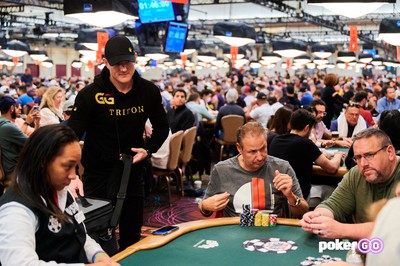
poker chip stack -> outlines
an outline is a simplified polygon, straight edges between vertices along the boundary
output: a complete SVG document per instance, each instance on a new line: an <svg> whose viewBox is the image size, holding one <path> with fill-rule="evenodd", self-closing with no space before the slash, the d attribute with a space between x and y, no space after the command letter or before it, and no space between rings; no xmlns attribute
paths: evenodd
<svg viewBox="0 0 400 266"><path fill-rule="evenodd" d="M269 226L269 222L270 218L269 213L262 213L262 225L263 227L267 227Z"/></svg>
<svg viewBox="0 0 400 266"><path fill-rule="evenodd" d="M255 215L254 222L254 226L262 226L263 215L262 212L257 212Z"/></svg>
<svg viewBox="0 0 400 266"><path fill-rule="evenodd" d="M275 227L277 224L277 214L270 214L269 217L269 226L271 227Z"/></svg>
<svg viewBox="0 0 400 266"><path fill-rule="evenodd" d="M307 259L301 262L300 265L305 266L317 265L331 262L338 261L342 261L342 259L336 257L334 258L328 255L323 255L319 258L311 257L307 257Z"/></svg>
<svg viewBox="0 0 400 266"><path fill-rule="evenodd" d="M240 216L240 226L245 227L254 225L254 218L255 214L252 214L251 210L250 209L250 205L246 205L244 204L242 205L243 211Z"/></svg>
<svg viewBox="0 0 400 266"><path fill-rule="evenodd" d="M243 204L242 207L243 211L240 215L240 226L244 227L249 226L250 212L250 205L247 205Z"/></svg>

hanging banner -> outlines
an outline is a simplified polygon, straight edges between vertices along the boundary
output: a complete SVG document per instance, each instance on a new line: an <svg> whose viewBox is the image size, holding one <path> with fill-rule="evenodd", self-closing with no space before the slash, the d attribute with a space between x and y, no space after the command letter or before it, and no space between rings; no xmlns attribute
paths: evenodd
<svg viewBox="0 0 400 266"><path fill-rule="evenodd" d="M234 46L231 46L230 49L231 58L232 68L235 68L235 62L237 59L238 51L238 47Z"/></svg>
<svg viewBox="0 0 400 266"><path fill-rule="evenodd" d="M350 40L349 51L352 52L357 52L358 50L358 33L357 26L350 26Z"/></svg>
<svg viewBox="0 0 400 266"><path fill-rule="evenodd" d="M169 2L181 4L187 4L190 2L187 0L166 0Z"/></svg>
<svg viewBox="0 0 400 266"><path fill-rule="evenodd" d="M182 69L184 69L186 64L187 58L188 58L186 54L182 54L181 52L182 67Z"/></svg>
<svg viewBox="0 0 400 266"><path fill-rule="evenodd" d="M400 61L400 47L398 46L396 46L396 53L397 51L396 55L397 53L396 60L399 61Z"/></svg>
<svg viewBox="0 0 400 266"><path fill-rule="evenodd" d="M102 58L103 56L106 43L108 41L109 37L107 32L97 32L97 37L98 49L96 53L96 63L100 64L103 62Z"/></svg>

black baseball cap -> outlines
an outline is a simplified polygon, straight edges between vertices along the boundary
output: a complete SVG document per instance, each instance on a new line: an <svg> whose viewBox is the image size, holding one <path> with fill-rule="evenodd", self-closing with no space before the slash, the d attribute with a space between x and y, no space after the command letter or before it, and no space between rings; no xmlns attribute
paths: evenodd
<svg viewBox="0 0 400 266"><path fill-rule="evenodd" d="M258 92L257 96L255 97L258 99L263 100L267 99L266 93L265 95L263 92Z"/></svg>
<svg viewBox="0 0 400 266"><path fill-rule="evenodd" d="M123 36L115 36L110 39L107 42L105 46L105 57L108 61L111 66L112 66L122 61L128 61L135 62L135 52L132 43L127 37Z"/></svg>

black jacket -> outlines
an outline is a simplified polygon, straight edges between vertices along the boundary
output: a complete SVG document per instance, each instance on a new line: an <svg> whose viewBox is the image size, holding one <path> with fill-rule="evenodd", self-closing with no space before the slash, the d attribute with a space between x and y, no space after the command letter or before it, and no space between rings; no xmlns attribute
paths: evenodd
<svg viewBox="0 0 400 266"><path fill-rule="evenodd" d="M85 87L77 96L73 112L69 120L68 124L77 134L79 138L86 132L85 142L83 150L82 161L83 166L87 169L99 171L103 170L108 170L113 166L113 162L118 161L121 153L132 154L131 148L146 148L152 152L156 152L165 140L168 134L169 128L165 111L163 107L160 93L158 88L152 83L140 77L136 70L133 76L133 85L131 90L125 94L118 91L110 81L109 76L109 70L105 67L100 74L95 77L94 82ZM153 127L153 132L151 140L147 143L147 147L144 147L144 142L143 135L146 119L150 119Z"/></svg>

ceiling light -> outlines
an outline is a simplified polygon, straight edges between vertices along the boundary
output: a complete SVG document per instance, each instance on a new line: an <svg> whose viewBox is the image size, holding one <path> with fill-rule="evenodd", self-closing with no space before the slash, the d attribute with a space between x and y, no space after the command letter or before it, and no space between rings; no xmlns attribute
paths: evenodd
<svg viewBox="0 0 400 266"><path fill-rule="evenodd" d="M376 56L370 63L375 66L379 66L384 64L383 63L384 59L382 57L378 56Z"/></svg>
<svg viewBox="0 0 400 266"><path fill-rule="evenodd" d="M72 67L77 68L81 68L83 64L81 61L77 60L73 60L71 64Z"/></svg>
<svg viewBox="0 0 400 266"><path fill-rule="evenodd" d="M370 1L354 0L349 1L337 0L309 0L306 2L310 5L321 6L331 11L336 14L337 14L351 18L356 18L365 15L374 11L379 8L385 4L396 3L396 0L374 0Z"/></svg>
<svg viewBox="0 0 400 266"><path fill-rule="evenodd" d="M199 60L205 63L210 63L215 60L216 60L216 58L215 53L209 52L205 52L201 53L202 52L198 53L197 58Z"/></svg>
<svg viewBox="0 0 400 266"><path fill-rule="evenodd" d="M265 61L267 65L272 64L274 64L280 61L282 58L279 54L271 52L263 52L262 56L261 58Z"/></svg>
<svg viewBox="0 0 400 266"><path fill-rule="evenodd" d="M108 30L102 29L97 29L89 28L87 29L80 29L78 33L78 36L76 40L76 43L82 45L87 48L94 51L97 51L99 46L98 41L98 35L99 33L103 34L107 34L107 40L111 35L111 37L115 35L116 35L116 31L112 29L106 29Z"/></svg>
<svg viewBox="0 0 400 266"><path fill-rule="evenodd" d="M335 68L335 64L331 63L329 63L326 65L328 69L331 69Z"/></svg>
<svg viewBox="0 0 400 266"><path fill-rule="evenodd" d="M224 65L225 61L224 62L223 58L217 58L217 59L211 62L211 64L216 66L220 68Z"/></svg>
<svg viewBox="0 0 400 266"><path fill-rule="evenodd" d="M26 55L30 49L29 50L29 45L21 41L17 40L10 40L12 41L8 41L6 45L2 50L3 52L9 56L14 57L20 57Z"/></svg>
<svg viewBox="0 0 400 266"><path fill-rule="evenodd" d="M96 58L96 51L90 50L79 50L78 52L84 56L84 57L92 59L94 61Z"/></svg>
<svg viewBox="0 0 400 266"><path fill-rule="evenodd" d="M395 46L400 46L400 20L391 18L390 19L386 18L381 21L379 29L379 38L388 43Z"/></svg>
<svg viewBox="0 0 400 266"><path fill-rule="evenodd" d="M52 66L54 65L52 60L51 59L47 59L41 63L42 66L48 68L54 67Z"/></svg>
<svg viewBox="0 0 400 266"><path fill-rule="evenodd" d="M396 61L392 61L393 67L397 68L400 67L400 62Z"/></svg>
<svg viewBox="0 0 400 266"><path fill-rule="evenodd" d="M272 41L272 43L273 51L283 57L292 58L306 53L307 46L306 45L303 41L290 39L285 39L287 40L280 40Z"/></svg>
<svg viewBox="0 0 400 266"><path fill-rule="evenodd" d="M249 68L257 69L261 67L261 63L260 63L257 61L251 61L249 66L251 67Z"/></svg>
<svg viewBox="0 0 400 266"><path fill-rule="evenodd" d="M136 60L138 63L143 62L147 62L151 59L148 57L142 56L138 56L137 55Z"/></svg>
<svg viewBox="0 0 400 266"><path fill-rule="evenodd" d="M384 60L383 63L385 66L392 67L397 67L397 62L393 60Z"/></svg>
<svg viewBox="0 0 400 266"><path fill-rule="evenodd" d="M373 59L373 58L372 54L366 53L362 53L364 54L359 54L358 57L359 61L363 63L367 63L366 64L371 62Z"/></svg>
<svg viewBox="0 0 400 266"><path fill-rule="evenodd" d="M353 52L347 51L339 51L337 56L338 60L340 60L346 63L350 62L354 60L355 60L356 56L357 55Z"/></svg>
<svg viewBox="0 0 400 266"><path fill-rule="evenodd" d="M358 61L357 63L356 61L355 67L358 68L364 68L366 64L362 62Z"/></svg>
<svg viewBox="0 0 400 266"><path fill-rule="evenodd" d="M256 36L256 32L254 28L243 23L227 22L217 22L213 28L213 32L214 36L222 41L228 45L238 47L252 43L255 43Z"/></svg>
<svg viewBox="0 0 400 266"><path fill-rule="evenodd" d="M85 1L77 0L69 0L64 2L64 14L69 17L77 18L85 23L99 27L111 27L119 24L128 20L134 20L138 18L137 13L138 8L135 8L134 1L107 0L97 1L90 1L90 3L82 3Z"/></svg>
<svg viewBox="0 0 400 266"><path fill-rule="evenodd" d="M168 54L160 53L149 53L144 55L146 56L144 57L147 57L153 60L159 61L157 60L163 60L169 57L169 55Z"/></svg>
<svg viewBox="0 0 400 266"><path fill-rule="evenodd" d="M341 61L337 61L336 64L336 66L340 69L345 69L347 67L345 62Z"/></svg>
<svg viewBox="0 0 400 266"><path fill-rule="evenodd" d="M303 65L307 64L307 63L311 62L311 60L309 56L305 54L303 55L301 55L294 58L293 61L298 64Z"/></svg>
<svg viewBox="0 0 400 266"><path fill-rule="evenodd" d="M47 52L44 50L31 50L30 49L29 54L32 59L32 60L37 61L41 61L39 62L45 61L48 57Z"/></svg>
<svg viewBox="0 0 400 266"><path fill-rule="evenodd" d="M355 61L350 61L352 62L348 62L348 65L352 67L355 66L356 66L357 62Z"/></svg>
<svg viewBox="0 0 400 266"><path fill-rule="evenodd" d="M232 58L231 51L231 47L229 46L227 46L222 48L223 55L229 59L230 61ZM245 57L246 51L244 48L240 47L238 49L238 54L236 55L236 59L243 59Z"/></svg>
<svg viewBox="0 0 400 266"><path fill-rule="evenodd" d="M316 68L316 64L315 63L311 61L312 62L307 63L306 65L308 69L315 69Z"/></svg>
<svg viewBox="0 0 400 266"><path fill-rule="evenodd" d="M331 56L335 51L335 47L334 46L329 44L324 44L318 43L311 46L311 51L313 55L319 58L327 58Z"/></svg>
<svg viewBox="0 0 400 266"><path fill-rule="evenodd" d="M312 61L318 65L325 65L329 63L330 62L326 59L322 58L316 58Z"/></svg>
<svg viewBox="0 0 400 266"><path fill-rule="evenodd" d="M173 63L170 59L167 59L162 63L166 66L170 66L174 65L174 61Z"/></svg>

